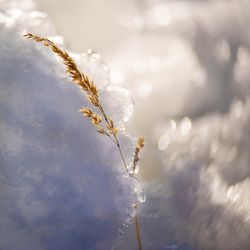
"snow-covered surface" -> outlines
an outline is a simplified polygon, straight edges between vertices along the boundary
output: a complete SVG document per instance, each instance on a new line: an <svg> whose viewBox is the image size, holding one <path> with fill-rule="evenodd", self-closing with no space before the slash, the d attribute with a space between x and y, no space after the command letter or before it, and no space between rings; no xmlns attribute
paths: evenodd
<svg viewBox="0 0 250 250"><path fill-rule="evenodd" d="M31 41L23 40L21 36L25 31L33 32L49 37L56 42L63 45L63 39L57 36L45 13L36 11L33 2L24 0L20 1L0 0L0 146L0 250L8 250L58 250L68 249L110 250L121 238L124 226L129 224L134 213L132 206L137 200L135 189L139 191L137 182L125 175L121 159L116 149L107 138L97 133L88 120L82 117L78 110L88 104L84 95L67 77L61 61L50 51L39 44L35 44ZM89 52L81 55L72 54L84 72L93 78L100 89L101 96L108 114L112 115L119 114L113 118L120 121L119 127L123 126L123 120L128 120L132 108L130 99L125 89L112 86L109 81L107 67L97 53ZM124 132L120 138L126 159L132 158L133 139Z"/></svg>
<svg viewBox="0 0 250 250"><path fill-rule="evenodd" d="M126 100L127 89L120 89L120 84L126 85L134 98L135 110L133 118L129 124L130 128L147 137L147 149L143 156L142 173L148 201L141 207L139 216L142 234L143 249L152 250L178 250L203 249L221 250L250 249L249 208L249 124L250 34L248 28L250 24L250 0L185 0L181 1L151 0L112 0L108 1L92 0L74 0L70 1L52 0L36 0L43 9L47 9L50 16L60 33L64 35L66 43L73 51L83 51L89 48L100 51L109 60L112 80L116 83L102 91L106 96L107 91L115 102L106 104L113 107L120 100L114 92L122 93ZM95 63L99 64L98 55L92 53L91 57L85 55L78 59L85 71L93 77L100 86L104 83L109 85L107 66L98 67L98 75L96 71ZM118 249L136 249L134 227L129 227ZM60 65L58 70L55 66L47 68L59 71L58 75L66 81ZM47 60L52 60L51 54L39 49ZM92 129L90 139L101 140ZM131 113L131 104L121 115ZM111 160L102 146L104 159ZM108 237L108 231L102 229L103 239ZM117 202L118 209L122 214L125 210ZM88 126L83 119L80 126ZM67 83L66 88L74 88ZM26 43L19 46L31 46ZM125 198L123 205L128 203ZM126 218L124 214L119 218ZM120 110L121 106L114 108ZM78 109L78 103L74 108Z"/></svg>

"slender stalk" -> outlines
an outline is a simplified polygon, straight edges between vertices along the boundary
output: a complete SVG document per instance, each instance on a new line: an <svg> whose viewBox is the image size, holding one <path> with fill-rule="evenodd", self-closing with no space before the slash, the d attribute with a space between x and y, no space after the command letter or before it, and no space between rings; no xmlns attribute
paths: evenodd
<svg viewBox="0 0 250 250"><path fill-rule="evenodd" d="M142 246L140 230L140 226L139 221L137 213L134 218L135 227L136 231L137 242L138 246L138 250L142 250Z"/></svg>
<svg viewBox="0 0 250 250"><path fill-rule="evenodd" d="M100 106L99 104L99 108L107 124L109 123L107 116L101 104Z"/></svg>
<svg viewBox="0 0 250 250"><path fill-rule="evenodd" d="M136 234L137 244L138 250L142 250L142 246L141 235L140 226L138 216L139 215L135 214L134 221ZM126 170L129 174L130 175L131 175L128 170L128 168L122 152L121 147L116 135L114 135L115 140L117 144L118 149L119 151L124 164L124 166ZM137 209L137 205L136 204L135 209Z"/></svg>
<svg viewBox="0 0 250 250"><path fill-rule="evenodd" d="M116 146L117 146L121 157L126 171L129 173L127 164L126 163L124 156L122 152L121 147L116 134L113 134ZM109 121L105 112L102 106L103 105L99 105L99 108L107 124L109 124Z"/></svg>
<svg viewBox="0 0 250 250"><path fill-rule="evenodd" d="M136 234L137 246L138 250L142 250L142 246L141 235L140 226L138 216L139 215L135 214L134 221ZM115 143L117 147L123 162L125 170L126 170L128 174L134 176L130 173L129 172L128 167L123 154L119 141L116 134L113 134L114 140L109 134L110 139ZM99 104L99 108L107 124L109 124L109 121L105 112L102 106L100 105ZM135 163L136 159L134 159L134 166L135 168ZM136 210L137 208L137 204L135 208Z"/></svg>
<svg viewBox="0 0 250 250"><path fill-rule="evenodd" d="M126 171L129 173L128 166L127 165L123 154L122 151L120 144L116 135L114 135L114 138L120 154L124 165Z"/></svg>
<svg viewBox="0 0 250 250"><path fill-rule="evenodd" d="M115 140L108 134L107 135L114 144L117 145Z"/></svg>
<svg viewBox="0 0 250 250"><path fill-rule="evenodd" d="M107 136L108 136L117 147L120 155L123 161L124 167L127 172L131 177L135 178L134 173L129 173L128 166L124 156L117 136L118 130L115 126L113 120L108 117L99 99L98 90L94 82L89 79L87 75L81 73L73 59L69 55L66 51L61 50L57 45L48 39L36 35L29 33L25 35L24 34L24 38L31 39L48 47L63 60L67 73L70 77L73 82L79 86L82 90L86 92L89 102L95 106L99 110L100 114L94 112L88 108L84 108L79 111L85 116L89 117L92 124L96 127L98 132ZM141 150L144 146L144 138L140 137L138 141L135 149L133 165L133 171L138 163L139 159L139 154ZM142 245L140 233L140 227L138 217L136 214L134 220L136 232L136 237L138 245L138 250L142 250ZM107 130L102 125L102 119L104 118L106 124ZM137 204L134 208L137 209Z"/></svg>

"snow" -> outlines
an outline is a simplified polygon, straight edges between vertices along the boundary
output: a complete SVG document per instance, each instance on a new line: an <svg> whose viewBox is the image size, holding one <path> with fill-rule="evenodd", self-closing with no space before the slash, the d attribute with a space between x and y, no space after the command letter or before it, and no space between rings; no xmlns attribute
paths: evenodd
<svg viewBox="0 0 250 250"><path fill-rule="evenodd" d="M47 49L38 44L22 39L21 35L27 31L49 36L52 40L60 42L63 46L63 39L57 36L52 25L48 20L46 14L36 11L32 1L8 1L0 0L0 7L0 124L0 249L7 250L25 250L30 249L39 250L74 249L109 250L117 244L123 233L124 227L129 224L134 213L133 204L137 202L137 183L125 175L121 159L116 147L112 145L107 138L97 133L88 120L82 117L78 110L88 104L84 95L67 77L61 61ZM128 111L132 112L130 99L122 88L116 88L116 94L120 96L113 104L109 94L111 84L108 77L108 68L97 54L88 52L82 55L72 54L82 69L87 71L101 90L103 102L108 114L122 113L115 120L129 120ZM120 136L126 159L131 160L133 147L133 138L124 131Z"/></svg>
<svg viewBox="0 0 250 250"><path fill-rule="evenodd" d="M102 53L109 60L110 70L97 53L89 51L83 54L72 54L85 72L97 82L104 100L111 98L113 102L105 101L105 106L119 124L120 129L124 129L124 121L130 120L125 126L132 131L146 136L147 148L143 155L140 173L144 183L147 199L139 211L139 218L141 226L143 249L148 250L174 249L179 250L202 249L224 250L249 249L249 157L249 90L250 34L247 28L250 23L250 6L248 0L164 1L160 0L126 1L113 1L101 2L97 0L80 1L38 0L42 7L48 10L49 15L71 49L77 51L85 50L89 47ZM106 139L96 135L94 130L85 120L74 113L85 100L68 81L60 65L52 55L45 50L28 42L23 43L12 38L13 29L27 27L29 18L24 14L11 28L5 28L6 45L1 47L1 52L12 40L16 49L13 56L23 58L29 54L19 55L26 46L28 51L33 51L29 58L30 66L24 68L37 67L50 76L57 77L48 87L43 83L46 103L52 95L58 96L58 106L53 102L54 110L47 106L48 111L64 116L65 128L83 132L70 140L66 138L67 144L57 143L62 136L53 139L55 145L49 149L56 151L61 158L60 163L65 162L65 152L77 159L77 154L71 151L78 145L80 150L88 144L86 158L90 164L81 169L83 177L75 170L77 174L70 183L81 190L91 202L82 204L88 212L88 218L98 218L98 224L84 222L88 230L81 230L91 236L88 241L89 249L109 249L116 237L112 233L125 222L131 222L131 199L134 200L132 189L140 190L135 182L133 185L127 177L121 177L120 159ZM10 130L11 135L6 132L1 136L5 142L4 149L13 158L22 154L28 131L17 126L1 123L1 131ZM38 12L42 25L29 22L28 30L60 40L45 15ZM129 227L117 249L136 249L134 227ZM47 211L43 204L34 201L32 205L34 209L25 208L22 217L29 221L29 212L36 218ZM16 98L17 93L10 89L1 90L1 93L10 93L17 104L14 108L21 107L24 99ZM134 138L124 138L127 155L131 152ZM91 190L90 195L75 178L86 180ZM17 216L11 221L6 222L5 226L17 228ZM29 235L27 229L21 231L18 226L19 238ZM37 108L40 95L41 81L39 81L39 94L35 95ZM107 180L107 175L115 179L115 187ZM19 190L18 197L31 191L28 187L25 191ZM6 243L10 234L5 230L3 236ZM1 0L1 6L9 6L10 2ZM26 109L32 111L34 105L25 104ZM70 175L64 164L63 174ZM32 172L32 176L42 177L40 173ZM130 102L129 91L133 98L135 105ZM57 201L55 206L64 207L61 202ZM41 124L51 124L49 118ZM97 161L100 165L101 173L98 166L91 163ZM9 11L10 20L16 16ZM111 219L111 212L118 215ZM18 76L25 73L20 69ZM31 100L31 94L24 93ZM58 92L53 91L54 83ZM119 230L120 238L124 230ZM17 114L24 111L18 108ZM40 108L46 104L41 101ZM110 84L109 75L114 83ZM85 162L82 158L76 162ZM17 168L22 174L23 168ZM34 57L38 61L33 64ZM33 145L32 152L37 149ZM61 110L62 104L66 111ZM40 118L37 125L41 126ZM66 95L68 100L65 107ZM57 171L52 167L50 171ZM92 197L99 197L98 201ZM19 207L26 207L19 203Z"/></svg>

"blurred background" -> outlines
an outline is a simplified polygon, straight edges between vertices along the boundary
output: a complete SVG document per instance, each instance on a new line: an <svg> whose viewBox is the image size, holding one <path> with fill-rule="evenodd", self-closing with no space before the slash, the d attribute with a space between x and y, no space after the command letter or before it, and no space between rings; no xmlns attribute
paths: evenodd
<svg viewBox="0 0 250 250"><path fill-rule="evenodd" d="M142 239L145 249L157 250L170 249L216 249L239 250L250 249L250 205L249 196L250 184L249 180L250 172L250 102L249 98L250 88L250 0L242 0L89 0L36 0L40 10L47 12L58 33L64 37L67 49L79 53L91 49L99 53L109 66L110 80L115 84L125 86L129 92L134 104L134 111L132 117L127 123L127 130L138 135L146 136L147 144L141 163L139 176L143 183L148 201L142 205L139 212L142 234ZM123 241L119 244L119 249L136 249L133 227L126 229Z"/></svg>

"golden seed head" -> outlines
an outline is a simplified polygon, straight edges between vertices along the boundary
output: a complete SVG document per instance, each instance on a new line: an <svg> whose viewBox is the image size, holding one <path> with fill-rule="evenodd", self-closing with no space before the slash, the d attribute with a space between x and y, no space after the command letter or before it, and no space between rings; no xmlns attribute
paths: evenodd
<svg viewBox="0 0 250 250"><path fill-rule="evenodd" d="M99 110L100 114L95 113L89 108L83 108L79 110L83 115L89 118L91 122L96 128L99 133L106 135L114 142L119 149L121 155L126 169L128 172L128 169L122 153L121 151L119 142L117 137L118 129L115 125L112 119L108 118L99 100L98 90L97 87L92 80L89 79L88 76L80 72L74 60L69 55L67 52L61 49L54 43L48 39L35 35L31 33L28 33L22 37L31 39L48 47L59 57L63 60L63 62L66 67L66 72L74 83L79 86L79 88L85 92L87 97L88 101ZM137 142L134 152L134 168L138 164L139 160L139 156L141 149L145 146L145 141L143 137L140 137ZM102 118L104 119L106 124L107 130L101 126Z"/></svg>
<svg viewBox="0 0 250 250"><path fill-rule="evenodd" d="M116 135L118 133L118 129L114 126L114 124L113 120L109 118L108 121L107 127L110 133L114 135Z"/></svg>
<svg viewBox="0 0 250 250"><path fill-rule="evenodd" d="M29 39L31 39L37 42L42 44L47 47L50 47L52 51L56 54L62 59L64 64L66 67L66 71L74 83L75 83L83 90L87 92L88 98L91 103L95 106L101 105L100 104L98 98L98 91L96 86L93 81L90 81L88 77L80 72L76 64L66 51L61 50L58 46L51 41L49 39L40 37L40 36L29 33L28 33L23 36L23 37Z"/></svg>
<svg viewBox="0 0 250 250"><path fill-rule="evenodd" d="M100 133L103 134L107 134L105 130L102 128L100 127L96 130Z"/></svg>
<svg viewBox="0 0 250 250"><path fill-rule="evenodd" d="M145 139L143 137L139 137L137 144L137 146L140 150L141 149L145 146Z"/></svg>
<svg viewBox="0 0 250 250"><path fill-rule="evenodd" d="M91 103L95 106L97 107L99 103L97 99L92 95L88 95L87 97L90 103Z"/></svg>
<svg viewBox="0 0 250 250"><path fill-rule="evenodd" d="M138 165L140 158L139 156L142 149L145 145L145 139L143 137L139 137L139 138L136 145L134 152L133 166L133 170L135 170Z"/></svg>
<svg viewBox="0 0 250 250"><path fill-rule="evenodd" d="M93 113L92 112L91 121L94 125L99 125L101 123L102 119L102 118L99 114Z"/></svg>
<svg viewBox="0 0 250 250"><path fill-rule="evenodd" d="M84 116L91 117L93 113L89 108L83 108L79 110Z"/></svg>

